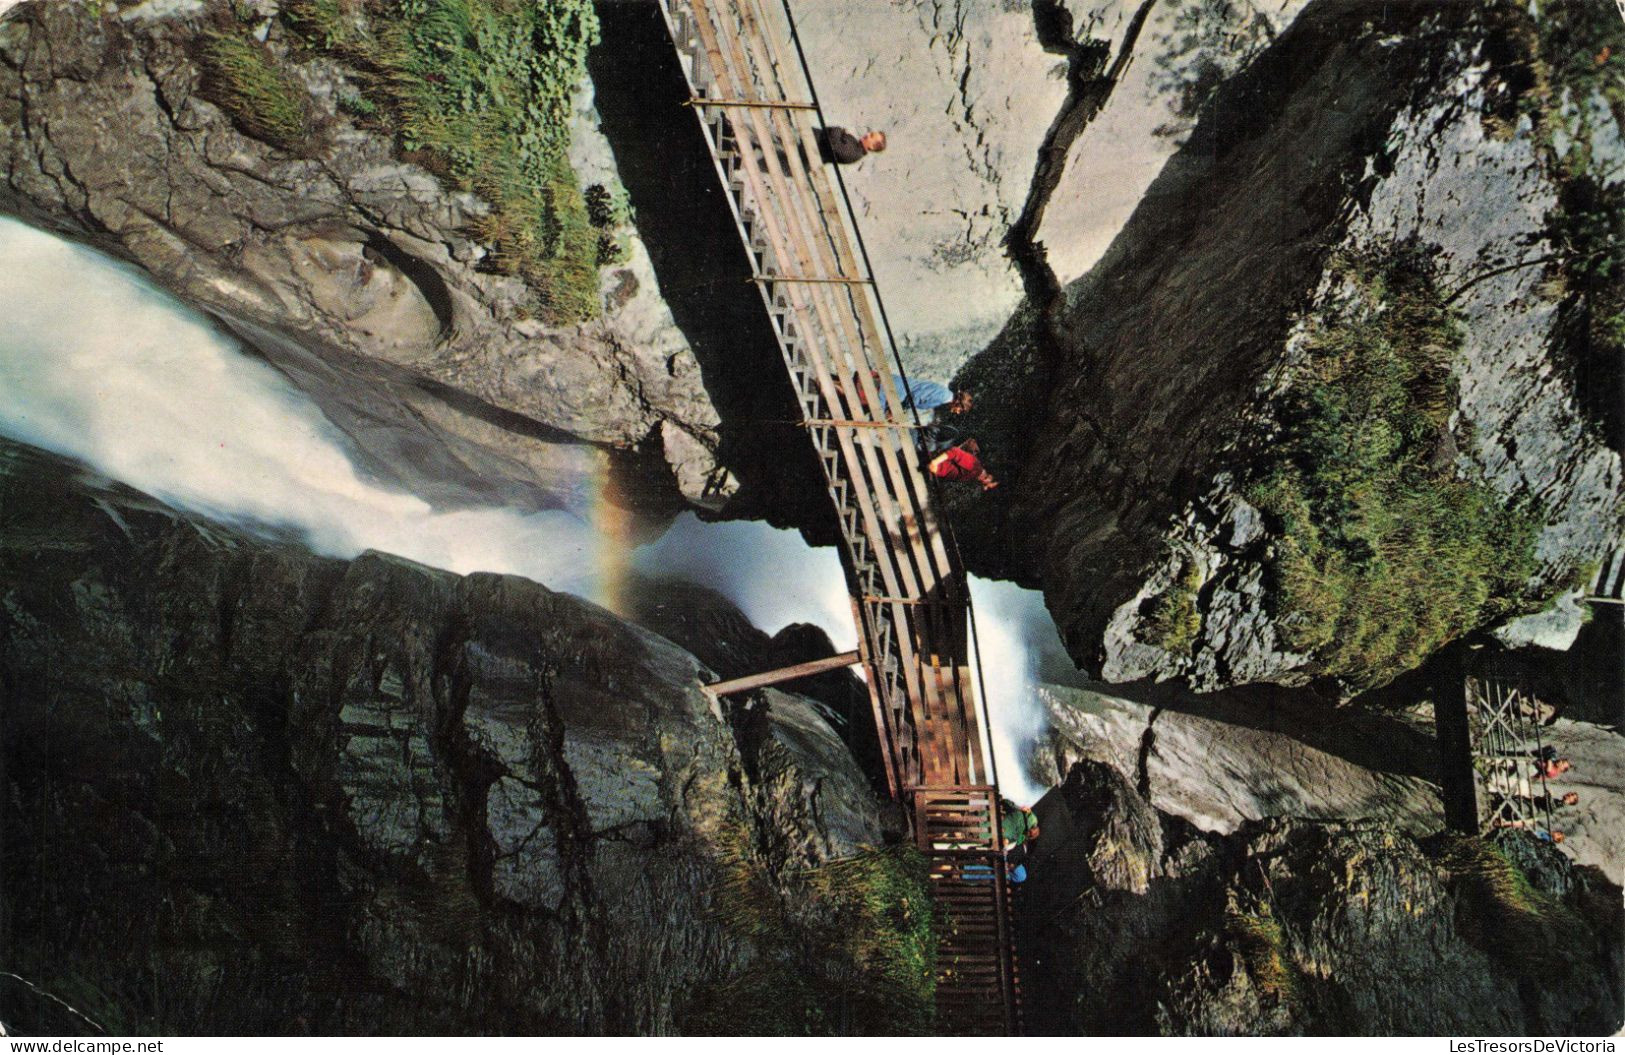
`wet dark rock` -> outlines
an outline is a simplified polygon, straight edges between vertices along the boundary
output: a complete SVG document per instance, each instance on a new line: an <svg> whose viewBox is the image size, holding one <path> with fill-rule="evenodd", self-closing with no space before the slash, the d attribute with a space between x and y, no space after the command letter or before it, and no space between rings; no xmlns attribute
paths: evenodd
<svg viewBox="0 0 1625 1055"><path fill-rule="evenodd" d="M1418 840L1381 823L1265 820L1226 836L1207 835L1149 805L1118 771L1086 760L1037 805L1042 834L1029 851L1030 880L1021 888L1021 950L1030 994L1028 1028L1041 1033L1218 1034L1609 1034L1625 1020L1620 988L1625 976L1625 921L1619 908L1620 890L1595 869L1575 866L1550 847L1520 835L1496 848L1449 834Z"/></svg>
<svg viewBox="0 0 1625 1055"><path fill-rule="evenodd" d="M5 832L0 941L7 968L119 1033L671 1032L686 992L749 963L750 945L708 912L723 853L744 846L770 874L809 866L880 840L876 803L865 778L811 700L771 691L725 709L699 688L717 675L689 653L584 601L512 576L447 574L378 553L338 562L182 515L45 454L0 445L0 754ZM15 983L0 992L0 1018L11 1031L86 1032L91 1028Z"/></svg>
<svg viewBox="0 0 1625 1055"><path fill-rule="evenodd" d="M771 636L753 626L732 602L716 591L675 579L634 576L626 588L629 619L684 647L725 679L761 673L831 656L838 650L823 629L811 624L790 624ZM879 790L883 786L884 774L875 730L872 705L866 686L849 668L803 678L782 687L812 701L829 724L834 728Z"/></svg>
<svg viewBox="0 0 1625 1055"><path fill-rule="evenodd" d="M1420 733L1390 716L1344 708L1328 714L1276 689L1282 699L1270 699L1263 691L1234 690L1225 697L1199 696L1170 686L1121 689L1042 686L1038 691L1051 723L1051 732L1033 762L1045 787L1058 784L1078 760L1091 759L1110 764L1156 807L1209 831L1229 834L1248 822L1270 817L1326 819L1380 818L1395 829L1416 836L1435 832L1444 825L1437 771L1438 748L1429 722Z"/></svg>

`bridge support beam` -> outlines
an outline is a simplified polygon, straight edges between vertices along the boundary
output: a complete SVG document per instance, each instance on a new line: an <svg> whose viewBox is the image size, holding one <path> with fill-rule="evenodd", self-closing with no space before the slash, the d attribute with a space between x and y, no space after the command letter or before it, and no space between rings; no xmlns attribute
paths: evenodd
<svg viewBox="0 0 1625 1055"><path fill-rule="evenodd" d="M718 696L740 693L850 666L860 662L860 655L856 649L821 659L798 664L748 676L722 681L706 686L707 690Z"/></svg>

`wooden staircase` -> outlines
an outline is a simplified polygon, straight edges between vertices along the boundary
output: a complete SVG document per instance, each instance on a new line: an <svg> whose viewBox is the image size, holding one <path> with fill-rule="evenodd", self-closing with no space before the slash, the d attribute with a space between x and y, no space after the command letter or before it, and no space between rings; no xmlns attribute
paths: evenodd
<svg viewBox="0 0 1625 1055"><path fill-rule="evenodd" d="M914 437L919 420L905 411L893 380L895 353L871 272L860 264L861 240L844 193L821 160L814 130L823 125L812 82L797 52L790 10L758 0L659 0L689 86L691 107L708 144L773 327L839 522L845 569L890 792L913 808L917 844L928 857L941 938L936 983L939 1025L952 1033L1012 1033L1019 1029L1019 1007L996 778L969 663L973 619L965 574L940 515Z"/></svg>

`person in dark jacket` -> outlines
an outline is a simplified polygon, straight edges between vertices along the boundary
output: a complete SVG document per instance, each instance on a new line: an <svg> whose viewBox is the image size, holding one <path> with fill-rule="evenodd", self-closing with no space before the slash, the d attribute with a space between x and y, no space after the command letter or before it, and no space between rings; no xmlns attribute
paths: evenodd
<svg viewBox="0 0 1625 1055"><path fill-rule="evenodd" d="M838 126L831 126L821 130L817 138L822 159L827 163L850 164L857 162L870 153L878 153L885 150L887 141L884 132L871 131L859 137Z"/></svg>

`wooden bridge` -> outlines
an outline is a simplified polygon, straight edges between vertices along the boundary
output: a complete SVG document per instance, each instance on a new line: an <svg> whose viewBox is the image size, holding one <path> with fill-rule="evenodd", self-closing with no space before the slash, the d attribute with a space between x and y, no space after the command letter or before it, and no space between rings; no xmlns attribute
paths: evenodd
<svg viewBox="0 0 1625 1055"><path fill-rule="evenodd" d="M1518 829L1550 835L1555 830L1552 810L1561 797L1550 788L1541 763L1547 746L1541 729L1555 712L1520 681L1493 676L1468 677L1464 683L1479 835L1489 835L1503 829Z"/></svg>
<svg viewBox="0 0 1625 1055"><path fill-rule="evenodd" d="M969 662L975 634L967 580L915 443L918 416L905 410L893 378L896 351L839 172L821 163L816 131L824 125L788 7L771 0L659 0L688 82L691 107L713 156L800 405L803 424L818 454L844 542L842 555L859 633L858 655L870 691L890 793L910 808L917 845L927 855L940 933L936 985L939 1024L947 1032L1008 1033L1020 1028L1010 900L1002 854L997 778ZM765 680L743 679L717 691L736 691Z"/></svg>

